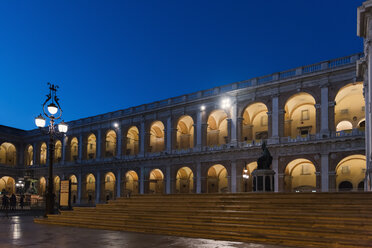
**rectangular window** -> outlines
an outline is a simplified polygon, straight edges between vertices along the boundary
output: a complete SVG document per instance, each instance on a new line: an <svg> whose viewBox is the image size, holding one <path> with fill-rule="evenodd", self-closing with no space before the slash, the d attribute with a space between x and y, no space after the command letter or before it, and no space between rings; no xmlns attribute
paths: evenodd
<svg viewBox="0 0 372 248"><path fill-rule="evenodd" d="M309 112L309 111L307 108L306 110L302 110L301 113L301 121L308 120L310 119Z"/></svg>

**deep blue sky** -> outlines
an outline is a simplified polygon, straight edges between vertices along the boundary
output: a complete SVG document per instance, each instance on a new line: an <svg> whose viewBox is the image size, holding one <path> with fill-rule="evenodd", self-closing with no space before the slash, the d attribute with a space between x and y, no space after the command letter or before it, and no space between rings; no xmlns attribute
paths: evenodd
<svg viewBox="0 0 372 248"><path fill-rule="evenodd" d="M361 0L306 0L279 1L275 0L257 1L219 1L161 0L143 1L139 0L127 1L4 1L0 1L0 110L0 124L28 130L34 128L34 119L41 111L41 105L48 90L46 82L50 81L60 86L59 94L66 121L73 120L155 101L300 66L347 55L362 51L362 40L356 36L356 8L362 4Z"/></svg>

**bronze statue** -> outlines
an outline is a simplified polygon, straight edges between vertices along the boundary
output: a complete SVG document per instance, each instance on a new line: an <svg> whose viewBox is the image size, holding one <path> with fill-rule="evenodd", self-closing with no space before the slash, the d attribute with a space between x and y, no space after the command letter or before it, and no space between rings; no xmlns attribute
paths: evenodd
<svg viewBox="0 0 372 248"><path fill-rule="evenodd" d="M258 167L257 165L257 170L270 170L271 168L272 159L273 159L267 147L265 142L263 142L262 147L263 152L262 153L261 158L260 156L257 161Z"/></svg>

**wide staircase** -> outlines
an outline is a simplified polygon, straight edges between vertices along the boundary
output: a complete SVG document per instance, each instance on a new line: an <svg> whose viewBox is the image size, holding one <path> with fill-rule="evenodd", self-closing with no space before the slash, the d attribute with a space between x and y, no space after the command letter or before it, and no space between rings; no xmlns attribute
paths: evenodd
<svg viewBox="0 0 372 248"><path fill-rule="evenodd" d="M200 194L156 195L133 195L129 198L119 198L106 204L99 204L95 207L75 207L73 211L64 211L59 215L49 215L47 219L35 219L35 223L51 224L80 227L148 233L181 236L273 244L298 247L372 247L372 193L362 192L360 193L263 193L241 194Z"/></svg>

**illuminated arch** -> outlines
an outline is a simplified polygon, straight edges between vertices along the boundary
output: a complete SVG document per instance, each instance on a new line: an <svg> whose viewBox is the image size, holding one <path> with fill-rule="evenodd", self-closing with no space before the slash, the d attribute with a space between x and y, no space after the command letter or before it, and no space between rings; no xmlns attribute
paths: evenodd
<svg viewBox="0 0 372 248"><path fill-rule="evenodd" d="M212 166L208 169L207 178L207 192L210 193L228 192L229 191L228 184L228 176L226 168L222 165L221 164L217 164Z"/></svg>
<svg viewBox="0 0 372 248"><path fill-rule="evenodd" d="M105 193L105 201L107 201L115 198L116 181L116 177L115 177L114 173L110 172L107 172L105 175L104 189Z"/></svg>
<svg viewBox="0 0 372 248"><path fill-rule="evenodd" d="M105 157L112 157L116 155L117 137L116 132L113 130L109 130L106 135L106 140L105 153Z"/></svg>
<svg viewBox="0 0 372 248"><path fill-rule="evenodd" d="M176 180L176 192L179 193L192 193L194 188L194 176L192 170L188 167L182 167L177 171Z"/></svg>
<svg viewBox="0 0 372 248"><path fill-rule="evenodd" d="M40 147L40 165L44 165L46 164L47 154L47 146L45 142L43 142Z"/></svg>
<svg viewBox="0 0 372 248"><path fill-rule="evenodd" d="M348 121L352 124L352 128L358 128L358 124L365 118L365 111L364 107L365 105L363 93L363 82L357 82L359 83L349 84L340 89L337 94L335 98L335 124L338 125L342 121Z"/></svg>
<svg viewBox="0 0 372 248"><path fill-rule="evenodd" d="M78 192L78 182L77 178L73 173L72 176L71 174L69 178L71 185L71 203L74 204L77 202Z"/></svg>
<svg viewBox="0 0 372 248"><path fill-rule="evenodd" d="M33 157L33 147L32 145L28 145L25 150L25 165L30 166L34 164Z"/></svg>
<svg viewBox="0 0 372 248"><path fill-rule="evenodd" d="M226 112L222 110L215 110L209 115L207 123L208 124L207 135L207 144L208 146L212 146L226 144L228 143L228 133L227 116Z"/></svg>
<svg viewBox="0 0 372 248"><path fill-rule="evenodd" d="M62 144L60 140L58 140L55 142L54 153L54 161L52 162L56 163L59 163L61 161L62 157Z"/></svg>
<svg viewBox="0 0 372 248"><path fill-rule="evenodd" d="M257 162L253 162L246 164L247 165L243 168L242 175L242 192L249 192L253 191L253 180L252 173L257 167ZM243 175L246 175L244 178Z"/></svg>
<svg viewBox="0 0 372 248"><path fill-rule="evenodd" d="M16 148L13 143L5 142L1 144L0 149L0 164L15 165L16 165L16 161L17 153Z"/></svg>
<svg viewBox="0 0 372 248"><path fill-rule="evenodd" d="M15 182L14 178L8 176L4 176L0 178L0 192L8 194L11 194L16 193Z"/></svg>
<svg viewBox="0 0 372 248"><path fill-rule="evenodd" d="M310 134L315 134L317 130L316 129L316 111L315 106L316 102L313 96L309 94L304 92L300 92L290 97L287 101L285 105L285 115L284 122L285 131L284 129L285 136L295 137L300 136L306 136Z"/></svg>
<svg viewBox="0 0 372 248"><path fill-rule="evenodd" d="M126 138L127 138L126 143L126 155L135 155L139 153L139 131L137 127L135 126L133 126L128 129L128 130Z"/></svg>
<svg viewBox="0 0 372 248"><path fill-rule="evenodd" d="M46 192L46 181L45 177L41 177L39 180L38 188L38 192L40 196L44 196Z"/></svg>
<svg viewBox="0 0 372 248"><path fill-rule="evenodd" d="M187 116L182 116L179 120L177 124L177 148L180 149L185 149L192 148L194 145L194 122L191 116L185 115Z"/></svg>
<svg viewBox="0 0 372 248"><path fill-rule="evenodd" d="M347 131L352 130L353 126L351 122L349 121L343 120L345 121L341 121L337 124L336 129L336 131Z"/></svg>
<svg viewBox="0 0 372 248"><path fill-rule="evenodd" d="M164 143L164 124L160 121L154 121L150 128L150 144L149 151L152 152L158 152L163 151L165 146Z"/></svg>
<svg viewBox="0 0 372 248"><path fill-rule="evenodd" d="M54 193L56 196L57 201L59 201L60 185L60 178L59 176L55 176L54 179L54 185L53 189Z"/></svg>
<svg viewBox="0 0 372 248"><path fill-rule="evenodd" d="M364 155L357 154L355 155L347 156L339 162L335 169L336 173L336 183L337 189L341 191L354 190L358 190L358 186L360 182L364 180L365 176L366 168L366 159ZM343 182L349 182L350 184L344 183L340 184ZM350 185L351 183L352 187L349 187Z"/></svg>
<svg viewBox="0 0 372 248"><path fill-rule="evenodd" d="M87 203L93 203L95 199L95 193L96 183L95 176L91 173L86 176L85 194L84 197L86 199Z"/></svg>
<svg viewBox="0 0 372 248"><path fill-rule="evenodd" d="M150 172L149 183L149 193L158 194L162 194L164 190L164 176L161 170L159 169L154 169Z"/></svg>
<svg viewBox="0 0 372 248"><path fill-rule="evenodd" d="M268 138L268 117L267 113L268 111L267 107L264 103L259 102L250 104L243 112L242 133L242 139L245 141L250 141L254 140L256 141Z"/></svg>
<svg viewBox="0 0 372 248"><path fill-rule="evenodd" d="M70 146L70 161L76 161L78 159L78 155L79 151L78 152L79 147L78 140L76 137L74 137L71 139Z"/></svg>
<svg viewBox="0 0 372 248"><path fill-rule="evenodd" d="M94 134L90 134L87 139L87 159L95 159L96 157L96 136Z"/></svg>
<svg viewBox="0 0 372 248"><path fill-rule="evenodd" d="M285 187L287 191L293 191L297 192L310 191L316 190L316 169L314 165L310 160L301 158L290 161L292 162L288 163L285 169Z"/></svg>
<svg viewBox="0 0 372 248"><path fill-rule="evenodd" d="M138 176L136 172L132 170L130 171L128 171L125 175L125 188L127 192L127 193L134 194L138 194Z"/></svg>

